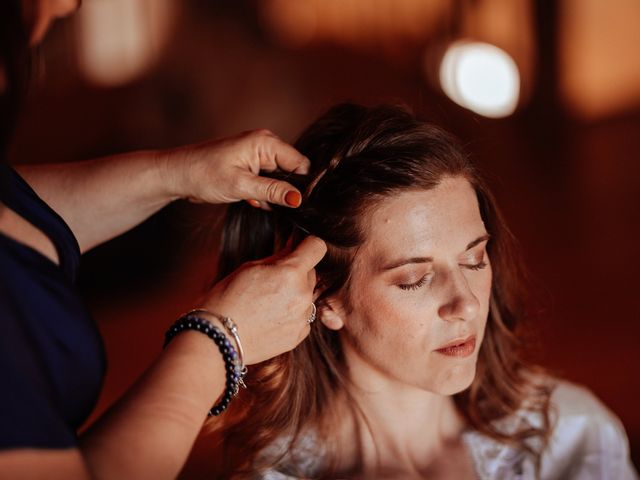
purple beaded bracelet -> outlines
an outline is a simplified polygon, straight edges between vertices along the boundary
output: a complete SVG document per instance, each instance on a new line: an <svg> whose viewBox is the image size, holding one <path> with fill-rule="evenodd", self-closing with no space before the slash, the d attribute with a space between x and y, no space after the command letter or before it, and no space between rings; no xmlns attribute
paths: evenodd
<svg viewBox="0 0 640 480"><path fill-rule="evenodd" d="M242 378L242 368L238 360L238 355L235 349L224 333L210 322L193 314L187 314L177 320L169 329L165 334L164 349L175 336L187 330L193 330L198 331L208 336L217 345L225 363L226 379L226 388L218 402L208 411L208 416L220 415L228 406L232 399L238 394L240 382Z"/></svg>

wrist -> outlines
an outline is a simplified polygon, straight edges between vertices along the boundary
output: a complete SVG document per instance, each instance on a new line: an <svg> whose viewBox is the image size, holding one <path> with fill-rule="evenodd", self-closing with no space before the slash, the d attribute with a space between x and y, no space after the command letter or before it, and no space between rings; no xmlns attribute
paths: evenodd
<svg viewBox="0 0 640 480"><path fill-rule="evenodd" d="M166 347L167 350L171 349L176 356L184 356L186 361L191 364L198 363L204 366L205 370L214 372L219 375L224 369L224 360L220 355L216 346L209 338L196 331L186 331L176 335Z"/></svg>
<svg viewBox="0 0 640 480"><path fill-rule="evenodd" d="M243 366L241 357L233 346L232 342L223 331L205 317L214 316L222 321L224 328L228 330L237 342L237 346L240 348L239 340L235 331L235 326L229 318L220 316L203 310L194 310L184 315L173 324L165 334L165 340L163 348L167 347L174 339L188 333L197 333L204 337L208 337L216 347L224 363L224 369L226 380L225 390L222 395L210 410L209 415L219 415L224 412L231 401L238 394L240 386L246 387L243 381L246 370ZM208 353L211 354L211 348Z"/></svg>
<svg viewBox="0 0 640 480"><path fill-rule="evenodd" d="M175 200L188 198L191 190L187 184L187 180L188 176L186 171L188 162L186 161L184 152L179 148L154 151L152 155L154 164L154 170L156 171L160 189L164 197L170 202Z"/></svg>
<svg viewBox="0 0 640 480"><path fill-rule="evenodd" d="M247 371L245 361L245 357L241 339L240 338L237 326L231 317L225 316L210 310L204 309L194 309L186 315L192 315L208 321L212 326L221 325L224 334L232 340L235 345L238 357L239 365L242 376L244 376ZM239 383L244 386L241 378Z"/></svg>

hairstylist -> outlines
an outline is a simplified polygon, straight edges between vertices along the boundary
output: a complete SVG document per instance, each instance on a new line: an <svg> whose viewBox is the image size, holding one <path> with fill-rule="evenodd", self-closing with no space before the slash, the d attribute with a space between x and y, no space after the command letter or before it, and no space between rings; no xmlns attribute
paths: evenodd
<svg viewBox="0 0 640 480"><path fill-rule="evenodd" d="M80 254L130 229L173 200L185 197L197 202L221 203L248 200L265 207L266 202L297 207L301 194L289 184L257 176L260 170L307 171L308 160L265 130L223 140L161 152L139 152L84 163L12 169L0 161L0 429L0 478L84 479L89 478L174 478L181 468L208 413L221 414L242 382L242 368L293 348L309 333L316 265L327 250L323 242L311 236L289 255L247 264L216 285L192 314L179 320L169 332L165 350L132 389L79 439L75 433L95 404L104 371L104 355L98 333L73 285ZM34 46L44 35L52 19L75 11L78 0L1 0L0 7L0 155L4 156L25 80L21 76L29 44Z"/></svg>

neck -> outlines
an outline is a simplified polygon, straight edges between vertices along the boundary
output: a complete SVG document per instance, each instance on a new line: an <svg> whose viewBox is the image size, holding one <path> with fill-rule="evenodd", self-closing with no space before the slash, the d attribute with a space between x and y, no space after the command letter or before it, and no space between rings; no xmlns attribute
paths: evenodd
<svg viewBox="0 0 640 480"><path fill-rule="evenodd" d="M357 406L356 412L361 415L361 422L355 422L341 432L342 444L352 444L355 433L360 438L362 450L349 452L341 466L347 469L360 465L364 473L402 471L406 473L429 470L431 465L448 449L459 447L461 434L464 428L464 422L457 412L452 397L440 395L395 380L366 362L355 350L344 342L345 354L352 386L352 396Z"/></svg>

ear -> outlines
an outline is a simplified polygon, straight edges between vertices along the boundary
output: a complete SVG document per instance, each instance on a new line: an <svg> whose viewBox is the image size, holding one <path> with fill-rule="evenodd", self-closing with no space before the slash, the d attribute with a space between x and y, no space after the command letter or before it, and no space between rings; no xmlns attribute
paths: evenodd
<svg viewBox="0 0 640 480"><path fill-rule="evenodd" d="M343 303L339 298L333 296L323 300L318 308L318 317L326 327L332 330L340 330L344 325L345 315L345 311Z"/></svg>

